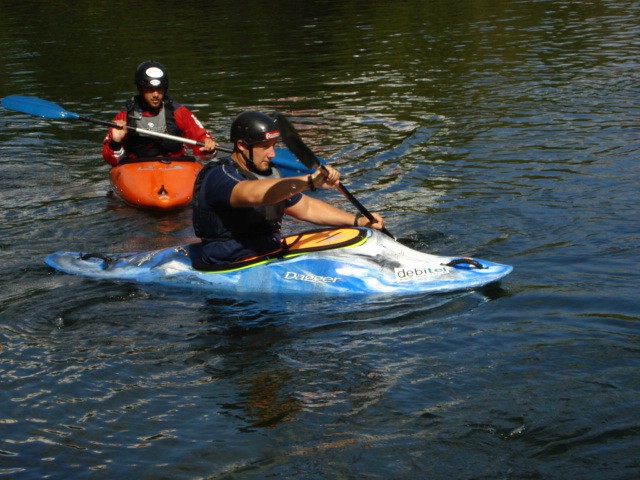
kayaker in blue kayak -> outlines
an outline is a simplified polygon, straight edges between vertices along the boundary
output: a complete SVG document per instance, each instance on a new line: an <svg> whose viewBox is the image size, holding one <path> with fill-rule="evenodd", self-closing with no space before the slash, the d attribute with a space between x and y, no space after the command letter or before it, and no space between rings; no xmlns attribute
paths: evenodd
<svg viewBox="0 0 640 480"><path fill-rule="evenodd" d="M276 154L274 148L280 136L276 120L263 112L248 111L239 115L232 123L230 137L234 150L230 156L208 164L199 174L195 182L193 198L193 224L195 232L201 242L192 254L195 267L202 269L276 251L281 245L281 222L285 213L299 220L321 225L334 226L354 225L382 229L385 224L384 220L377 212L372 214L377 222L371 223L366 217L339 209L319 199L302 193L306 190L314 191L318 188L334 188L339 184L340 174L336 169L326 165L327 177L319 169L310 175L281 178L276 168L270 164Z"/></svg>
<svg viewBox="0 0 640 480"><path fill-rule="evenodd" d="M160 139L156 137L136 135L127 135L127 130L121 127L129 126L187 138L204 143L203 147L197 146L193 148L193 154L198 155L214 153L217 143L191 111L184 106L174 102L167 94L169 83L168 73L163 65L155 61L144 61L137 67L134 78L139 93L129 100L124 108L115 116L114 121L120 128L110 128L103 142L103 157L106 162L115 166L124 158L144 158L161 156L174 157L185 155L186 149L182 142Z"/></svg>

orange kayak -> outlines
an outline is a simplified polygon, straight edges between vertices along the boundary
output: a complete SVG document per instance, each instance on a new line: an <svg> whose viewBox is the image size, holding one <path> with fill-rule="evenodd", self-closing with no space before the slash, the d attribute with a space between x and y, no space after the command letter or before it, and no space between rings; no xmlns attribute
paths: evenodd
<svg viewBox="0 0 640 480"><path fill-rule="evenodd" d="M139 208L157 210L174 210L188 206L191 202L194 184L197 174L204 166L193 157L154 157L156 158L127 159L110 170L109 174L113 190L126 204Z"/></svg>

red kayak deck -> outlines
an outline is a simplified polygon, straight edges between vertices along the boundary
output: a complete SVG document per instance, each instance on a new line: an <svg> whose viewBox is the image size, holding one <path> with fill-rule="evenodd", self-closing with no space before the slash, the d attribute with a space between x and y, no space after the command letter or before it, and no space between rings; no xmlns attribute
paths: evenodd
<svg viewBox="0 0 640 480"><path fill-rule="evenodd" d="M133 159L127 159L110 170L110 181L115 194L127 204L138 208L156 210L174 210L186 207L191 202L195 180L198 173L204 166L193 157L154 157L156 158Z"/></svg>

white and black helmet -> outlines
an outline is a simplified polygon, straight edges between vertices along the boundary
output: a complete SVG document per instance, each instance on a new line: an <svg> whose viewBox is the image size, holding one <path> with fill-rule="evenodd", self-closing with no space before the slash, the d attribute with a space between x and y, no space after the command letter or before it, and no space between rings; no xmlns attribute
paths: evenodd
<svg viewBox="0 0 640 480"><path fill-rule="evenodd" d="M135 74L135 82L138 88L163 88L167 90L169 86L168 74L163 65L155 61L145 61L138 65Z"/></svg>

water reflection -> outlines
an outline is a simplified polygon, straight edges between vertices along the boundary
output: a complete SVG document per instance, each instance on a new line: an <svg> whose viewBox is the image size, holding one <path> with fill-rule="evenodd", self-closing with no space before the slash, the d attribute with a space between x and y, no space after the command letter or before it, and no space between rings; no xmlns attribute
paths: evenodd
<svg viewBox="0 0 640 480"><path fill-rule="evenodd" d="M360 343L358 337L374 329L383 350L388 340L427 322L471 310L488 299L477 293L459 293L446 295L398 298L391 303L385 298L370 298L360 304L357 311L353 311L353 299L332 299L270 298L264 295L248 296L244 299L209 297L198 310L199 333L189 336L193 355L189 362L199 364L214 383L222 382L233 388L235 400L231 403L222 398L212 398L220 412L243 419L237 428L247 433L258 428L273 428L280 424L311 414L322 408L339 408L350 416L378 401L394 382L384 368L367 359L368 354L355 354ZM297 351L301 341L306 343L318 335L325 339L314 345L307 345L304 352Z"/></svg>

